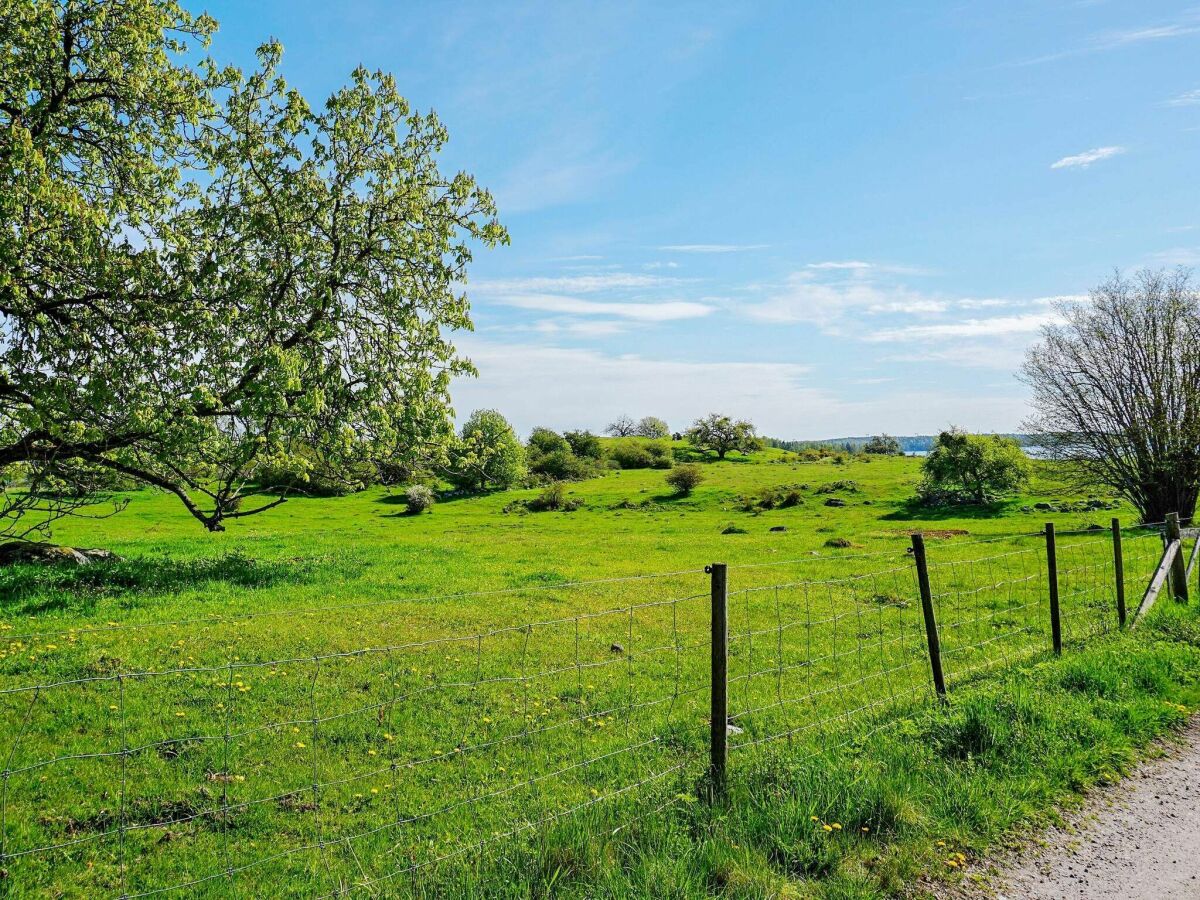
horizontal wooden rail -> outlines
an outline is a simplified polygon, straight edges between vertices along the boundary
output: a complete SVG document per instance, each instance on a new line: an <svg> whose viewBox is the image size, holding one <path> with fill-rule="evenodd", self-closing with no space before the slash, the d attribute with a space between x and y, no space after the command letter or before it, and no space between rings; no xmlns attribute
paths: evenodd
<svg viewBox="0 0 1200 900"><path fill-rule="evenodd" d="M1181 540L1172 540L1165 548L1163 556L1135 613L1130 628L1134 628L1155 603L1166 582L1172 566L1177 556L1181 551Z"/></svg>

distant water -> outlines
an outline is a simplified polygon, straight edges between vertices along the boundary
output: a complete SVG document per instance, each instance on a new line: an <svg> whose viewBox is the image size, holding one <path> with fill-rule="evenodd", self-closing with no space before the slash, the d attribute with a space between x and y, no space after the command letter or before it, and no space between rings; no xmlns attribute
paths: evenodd
<svg viewBox="0 0 1200 900"><path fill-rule="evenodd" d="M1034 459L1046 459L1050 457L1049 451L1044 447L1031 445L1022 448L1026 455ZM915 450L913 451L908 451L905 455L913 457L924 457L928 455L929 450Z"/></svg>

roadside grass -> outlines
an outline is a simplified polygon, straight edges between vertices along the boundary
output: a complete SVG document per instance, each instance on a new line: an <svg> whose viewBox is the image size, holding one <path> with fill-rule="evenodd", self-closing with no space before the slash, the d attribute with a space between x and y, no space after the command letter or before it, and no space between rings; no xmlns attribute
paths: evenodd
<svg viewBox="0 0 1200 900"><path fill-rule="evenodd" d="M961 688L945 704L929 703L901 710L880 727L859 727L842 748L821 752L811 745L777 747L740 763L727 801L712 807L684 791L650 817L636 804L613 804L516 847L419 882L416 896L543 897L808 898L835 900L933 896L938 882L965 879L969 863L1059 821L1059 811L1076 803L1094 786L1113 782L1128 773L1155 740L1168 739L1200 704L1200 623L1192 610L1169 607L1154 615L1142 633L1115 633L1057 659L1047 656Z"/></svg>
<svg viewBox="0 0 1200 900"><path fill-rule="evenodd" d="M1060 474L1042 465L1032 493L977 518L971 510L919 521L907 501L920 474L914 459L804 463L772 450L752 458L705 464L707 479L689 498L667 498L661 470L626 471L565 488L584 505L573 512L503 512L538 489L447 500L423 516L401 516L386 490L324 500L302 498L208 536L163 496L139 492L119 517L63 526L59 541L115 549L126 561L73 570L16 566L0 572L0 749L7 862L0 895L100 896L186 890L190 896L316 896L366 882L386 896L872 896L945 861L923 843L937 836L965 854L1103 770L1067 737L1095 737L1114 774L1135 746L1178 721L1194 669L1191 622L1168 610L1171 640L1112 635L1111 550L1103 530L1111 513L1020 513L1022 505L1075 498L1051 487ZM707 726L708 580L701 567L714 559L730 562L731 710L745 734L733 741L731 802L711 810L700 798ZM930 688L908 548L910 530L928 527L952 702L945 710L923 704ZM1039 526L1048 519L1059 524L1064 616L1071 657L1026 671L1013 667L1048 645ZM1145 532L1126 541L1127 594L1136 595L1161 547ZM1058 743L1061 761L1035 754ZM1051 675L1074 671L1072 688Z"/></svg>

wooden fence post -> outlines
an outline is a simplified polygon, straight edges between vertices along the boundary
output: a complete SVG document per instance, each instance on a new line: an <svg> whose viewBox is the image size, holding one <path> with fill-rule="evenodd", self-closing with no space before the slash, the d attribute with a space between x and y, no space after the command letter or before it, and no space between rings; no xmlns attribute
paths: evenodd
<svg viewBox="0 0 1200 900"><path fill-rule="evenodd" d="M1124 577L1122 538L1119 518L1114 517L1111 521L1114 561L1114 569L1118 620L1120 629L1125 627L1127 618Z"/></svg>
<svg viewBox="0 0 1200 900"><path fill-rule="evenodd" d="M728 703L728 610L727 567L726 563L714 563L707 567L711 577L711 642L710 767L709 771L711 788L714 797L724 796L726 785Z"/></svg>
<svg viewBox="0 0 1200 900"><path fill-rule="evenodd" d="M935 689L939 698L946 698L946 689L940 654L940 641L936 623L929 578L926 551L923 535L918 532L911 536L913 554L916 566L927 640L929 657Z"/></svg>
<svg viewBox="0 0 1200 900"><path fill-rule="evenodd" d="M1180 522L1178 512L1167 513L1166 520L1166 534L1168 544L1174 541L1180 541L1180 552L1175 555L1171 570L1171 580L1173 596L1178 602L1187 603L1188 599L1187 568L1182 546Z"/></svg>
<svg viewBox="0 0 1200 900"><path fill-rule="evenodd" d="M1047 558L1049 595L1053 651L1057 655L1061 655L1062 647L1057 560L1056 551L1055 525L1051 522L1045 525L1046 550Z"/></svg>

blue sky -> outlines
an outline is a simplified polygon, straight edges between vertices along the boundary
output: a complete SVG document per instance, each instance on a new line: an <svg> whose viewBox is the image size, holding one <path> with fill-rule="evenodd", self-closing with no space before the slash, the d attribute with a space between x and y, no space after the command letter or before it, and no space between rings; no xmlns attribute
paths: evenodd
<svg viewBox="0 0 1200 900"><path fill-rule="evenodd" d="M211 51L219 60L251 66L256 43L273 36L285 44L284 75L313 102L322 101L359 64L390 71L416 108L437 110L451 134L443 166L470 171L495 193L512 246L478 253L468 285L477 329L457 342L482 374L454 388L460 416L481 405L499 408L524 432L534 425L600 428L617 414L659 415L676 428L713 409L750 418L767 434L798 439L879 432L924 433L954 424L980 430L1016 430L1026 413L1025 389L1013 375L1039 327L1054 317L1052 297L1079 298L1116 268L1200 264L1200 8L1188 3L1049 0L984 3L804 2L438 2L222 0L206 7L222 24Z"/></svg>

